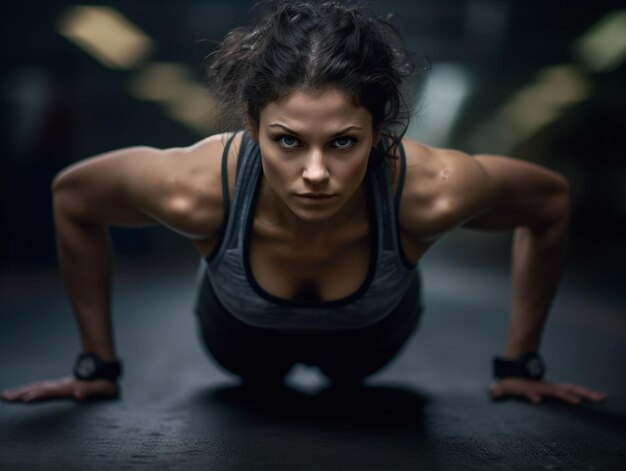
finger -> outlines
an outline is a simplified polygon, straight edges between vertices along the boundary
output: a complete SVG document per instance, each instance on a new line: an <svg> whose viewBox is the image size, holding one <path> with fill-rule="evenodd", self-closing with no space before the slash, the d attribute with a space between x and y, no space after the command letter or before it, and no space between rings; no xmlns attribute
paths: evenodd
<svg viewBox="0 0 626 471"><path fill-rule="evenodd" d="M33 392L36 388L32 386L28 386L30 387L25 387L10 391L3 395L3 399L10 401L23 401L24 397L29 394Z"/></svg>
<svg viewBox="0 0 626 471"><path fill-rule="evenodd" d="M591 390L583 387L577 386L573 386L572 391L578 395L583 398L591 401L596 402L604 401L606 398L606 394L602 393L603 392Z"/></svg>
<svg viewBox="0 0 626 471"><path fill-rule="evenodd" d="M65 381L62 380L58 381L47 381L39 383L37 387L30 390L23 394L22 399L26 402L32 402L57 397L66 397L71 396L71 384Z"/></svg>
<svg viewBox="0 0 626 471"><path fill-rule="evenodd" d="M16 402L28 400L31 401L36 399L49 397L52 395L68 395L69 390L68 388L73 380L73 378L64 377L58 380L48 380L35 382L16 388L3 391L0 396L3 400Z"/></svg>
<svg viewBox="0 0 626 471"><path fill-rule="evenodd" d="M522 384L521 393L527 397L530 401L534 403L538 403L542 402L544 397L553 395L554 388L554 384L547 381L536 382L534 381L529 381Z"/></svg>
<svg viewBox="0 0 626 471"><path fill-rule="evenodd" d="M0 399L7 401L10 401L14 399L16 395L15 391L11 390L5 390L0 393Z"/></svg>
<svg viewBox="0 0 626 471"><path fill-rule="evenodd" d="M31 392L24 393L20 398L21 401L29 403L30 402L34 402L40 399L38 391L29 391Z"/></svg>
<svg viewBox="0 0 626 471"><path fill-rule="evenodd" d="M46 391L42 389L38 389L34 388L34 389L24 393L21 398L22 402L33 402L38 401L45 398L47 394L47 392Z"/></svg>
<svg viewBox="0 0 626 471"><path fill-rule="evenodd" d="M18 397L27 392L33 388L38 386L40 383L34 383L26 385L20 387L7 390L3 391L1 397L4 399L12 400Z"/></svg>
<svg viewBox="0 0 626 471"><path fill-rule="evenodd" d="M571 384L565 384L561 386L563 386L569 393L577 396L581 400L585 399L594 402L600 402L606 400L606 394L599 391L590 390L590 389L575 385Z"/></svg>
<svg viewBox="0 0 626 471"><path fill-rule="evenodd" d="M581 403L582 399L577 395L569 393L558 393L557 397L573 405L577 405Z"/></svg>
<svg viewBox="0 0 626 471"><path fill-rule="evenodd" d="M526 396L531 402L536 404L542 402L542 395L538 392L534 391L530 391L526 393Z"/></svg>
<svg viewBox="0 0 626 471"><path fill-rule="evenodd" d="M22 400L25 402L33 402L49 398L59 394L55 394L54 388L47 386L40 386L40 387L32 389L26 392L22 396Z"/></svg>
<svg viewBox="0 0 626 471"><path fill-rule="evenodd" d="M557 398L574 405L581 403L581 398L577 394L573 392L568 388L564 388L558 385L548 390L547 394L553 397Z"/></svg>
<svg viewBox="0 0 626 471"><path fill-rule="evenodd" d="M4 393L0 394L0 398L3 402L4 401L10 402L15 400L16 398L16 394L12 393Z"/></svg>
<svg viewBox="0 0 626 471"><path fill-rule="evenodd" d="M41 388L53 386L56 383L53 381L40 381L38 382L30 383L26 385L20 387L7 390L2 392L2 398L17 398L35 390L37 390Z"/></svg>
<svg viewBox="0 0 626 471"><path fill-rule="evenodd" d="M490 385L489 390L492 399L500 399L504 395L504 391L502 387L497 383L493 383L495 384Z"/></svg>

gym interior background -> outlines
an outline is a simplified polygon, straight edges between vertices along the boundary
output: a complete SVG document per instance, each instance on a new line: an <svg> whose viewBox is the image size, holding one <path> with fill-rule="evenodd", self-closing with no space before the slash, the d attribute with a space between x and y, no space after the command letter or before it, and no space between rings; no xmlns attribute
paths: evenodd
<svg viewBox="0 0 626 471"><path fill-rule="evenodd" d="M624 15L615 2L604 0L592 2L523 2L504 0L403 1L371 2L374 12L395 14L395 22L419 64L428 59L433 69L412 98L416 112L408 135L429 145L454 147L471 153L498 153L537 162L560 171L571 180L573 193L572 256L596 261L600 255L623 256L622 242L626 231L626 163L622 142L626 109ZM2 196L2 271L55 263L54 242L50 205L50 181L56 172L77 160L116 148L135 145L161 147L186 146L217 130L209 92L203 80L202 60L230 29L250 19L249 11L263 11L252 1L227 1L75 2L12 2L2 16L2 123L0 189ZM131 235L117 234L117 248L126 258L163 256L180 239L164 230L137 230Z"/></svg>
<svg viewBox="0 0 626 471"><path fill-rule="evenodd" d="M527 440L512 464L506 458L507 437L490 405L476 406L476 396L456 397L439 409L424 407L424 416L450 433L427 435L440 446L419 448L432 469L463 465L462 448L475 467L517 469L542 465L572 469L608 469L625 459L623 427L626 414L624 374L626 322L623 270L626 259L626 157L624 150L626 114L626 9L619 1L413 0L371 1L373 11L390 14L418 63L430 62L433 68L424 80L410 84L408 94L416 112L407 135L432 146L451 147L473 153L501 154L536 162L563 173L571 181L573 206L571 240L562 293L557 300L554 326L548 332L553 359L562 360L561 372L575 372L576 381L607 390L614 395L604 411L570 414L554 404L553 421L519 403L500 415L515 424L512 434ZM120 147L146 145L160 148L186 146L220 129L203 75L202 60L228 31L267 7L263 2L180 0L76 2L28 0L6 4L0 19L1 57L0 221L1 389L50 375L68 363L79 344L57 272L50 186L57 171L81 159ZM488 347L476 358L485 381L488 377L487 353L502 345L507 312L496 313L507 301L510 234L488 234L459 229L448 236L426 256L423 262L427 301L424 329L463 330L468 313L454 318L444 300L452 290L477 301L473 313L482 311ZM190 324L187 299L198 257L189 242L163 228L112 229L116 266L120 276L118 305L159 307L158 298ZM1 404L5 418L0 434L8 445L0 454L0 461L16 467L36 463L72 464L72 457L105 466L109 461L72 436L82 456L37 446L51 437L40 430L60 432L53 423L70 409L41 421L35 408L24 411ZM276 406L270 415L255 409L247 419L227 407L242 404L242 397L229 390L191 403L191 409L210 403L222 421L231 420L265 448L245 448L250 454L238 461L224 447L212 458L218 469L243 469L255 450L272 450L271 438L260 439L251 423L279 420L275 433L296 428ZM423 368L415 381L423 391L444 394L447 379L435 373L436 362L426 352L442 345L420 332L416 344L424 356L421 360L402 359L389 374ZM135 372L138 383L129 382L125 413L111 412L112 421L142 420L141 409L157 415L139 392L133 403L132 385L144 392L171 383ZM364 448L372 434L360 437L367 463L344 459L344 468L379 469L385 454L397 456L396 470L416 464L417 454L404 455L389 440L377 456ZM325 464L321 442L299 448L291 435L285 461L263 455L274 466L298 463L298 470ZM172 455L147 454L121 445L110 435L103 439L129 463L178 463ZM157 336L171 324L155 322L153 333L138 325L148 314L133 313L134 321L120 315L118 328ZM148 421L145 446L177 426ZM197 350L184 350L190 339L174 335L170 340L183 349L190 363L206 361ZM123 331L118 342L133 372L133 337ZM467 424L474 409L485 411L481 427L499 432L498 438ZM182 432L180 442L169 441L170 450L182 450L185 433L200 433L201 425ZM586 441L589 424L609 441ZM395 444L424 437L395 431ZM381 397L413 405L405 396L382 391ZM206 460L206 449L186 458L187 465ZM568 426L575 440L561 441L555 437ZM351 407L343 419L364 426ZM449 349L440 352L440 362L456 363ZM573 329L560 343L559 321ZM177 354L157 356L172 368ZM83 429L91 433L90 423L71 415ZM361 400L370 408L379 399L376 395ZM491 310L498 328L486 327ZM533 425L556 431L542 436ZM476 338L463 351L477 351ZM331 445L327 458L341 456ZM133 429L129 425L120 436L129 438ZM135 358L150 357L153 352L136 353ZM311 404L293 398L285 404ZM519 423L530 414L529 429ZM310 439L316 435L310 428L302 435ZM531 448L534 459L521 457Z"/></svg>

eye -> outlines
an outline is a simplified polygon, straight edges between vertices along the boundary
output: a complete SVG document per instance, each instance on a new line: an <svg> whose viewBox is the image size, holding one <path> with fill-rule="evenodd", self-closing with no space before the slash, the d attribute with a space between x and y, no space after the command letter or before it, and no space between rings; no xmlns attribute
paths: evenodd
<svg viewBox="0 0 626 471"><path fill-rule="evenodd" d="M282 136L278 136L275 140L281 147L288 148L293 148L297 147L298 143L298 141L295 137L288 135L280 135Z"/></svg>
<svg viewBox="0 0 626 471"><path fill-rule="evenodd" d="M343 136L334 140L335 147L339 149L348 149L352 147L357 141L355 138L347 136Z"/></svg>

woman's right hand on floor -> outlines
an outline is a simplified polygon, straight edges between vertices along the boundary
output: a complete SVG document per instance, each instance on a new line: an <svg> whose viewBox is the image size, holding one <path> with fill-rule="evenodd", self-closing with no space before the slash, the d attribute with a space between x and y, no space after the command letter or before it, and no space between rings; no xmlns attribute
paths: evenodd
<svg viewBox="0 0 626 471"><path fill-rule="evenodd" d="M119 396L119 387L116 382L103 379L89 381L79 380L71 376L58 379L32 383L21 387L7 390L1 392L0 397L3 401L12 402L25 402L29 403L43 400L61 398L71 398L81 402L93 399L112 398Z"/></svg>

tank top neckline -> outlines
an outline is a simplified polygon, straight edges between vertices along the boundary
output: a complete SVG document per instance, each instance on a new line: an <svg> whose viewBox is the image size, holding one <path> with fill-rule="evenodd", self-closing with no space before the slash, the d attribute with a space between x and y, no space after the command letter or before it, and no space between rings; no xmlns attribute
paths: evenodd
<svg viewBox="0 0 626 471"><path fill-rule="evenodd" d="M254 217L262 175L260 164L258 160L255 164L255 172L258 172L254 179L255 183L253 189L248 213L246 217L242 251L243 255L243 263L247 279L254 291L261 297L275 304L294 307L311 307L328 308L341 306L355 301L368 291L375 274L378 259L379 243L376 213L376 206L374 202L372 184L369 168L365 176L366 198L370 236L370 260L365 278L357 290L352 293L340 298L331 300L304 300L285 298L271 294L258 283L252 271L250 256L250 242Z"/></svg>

